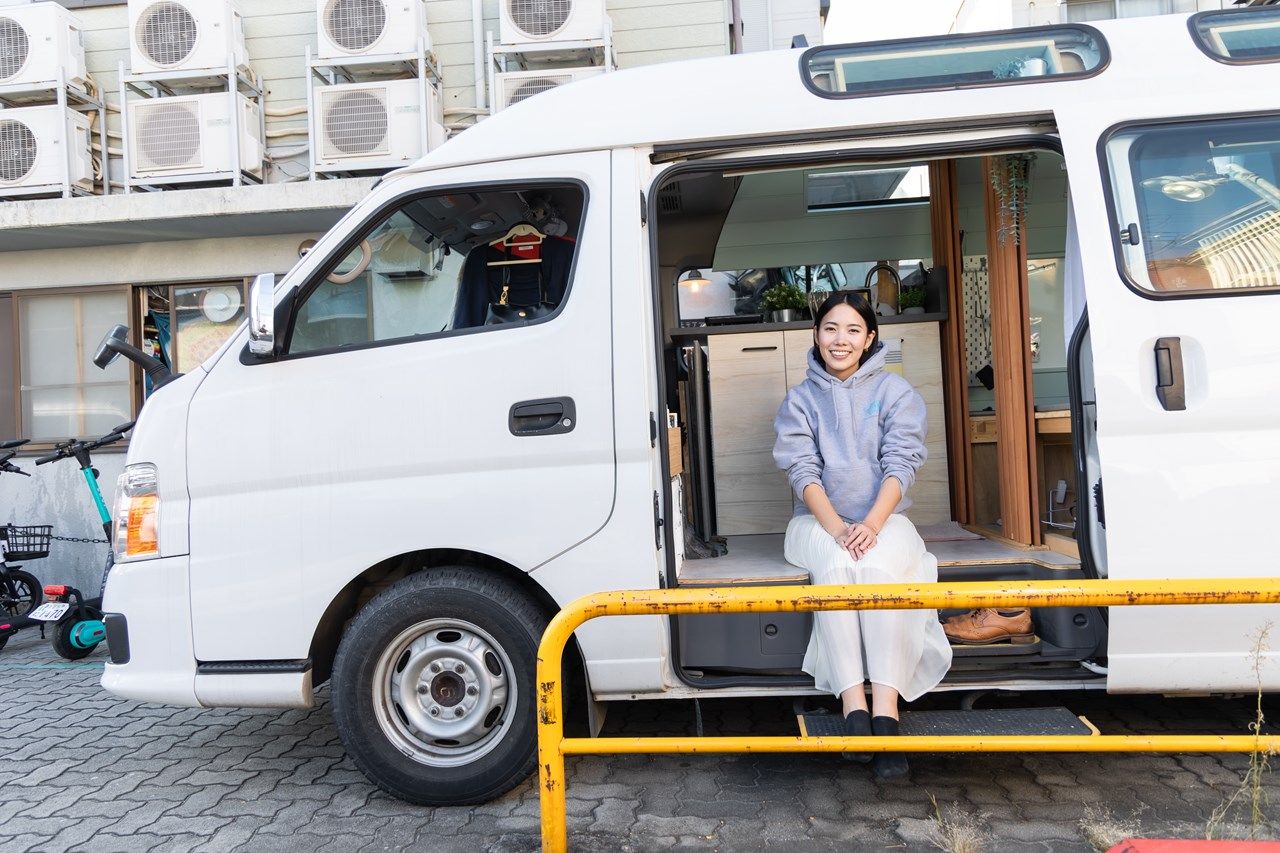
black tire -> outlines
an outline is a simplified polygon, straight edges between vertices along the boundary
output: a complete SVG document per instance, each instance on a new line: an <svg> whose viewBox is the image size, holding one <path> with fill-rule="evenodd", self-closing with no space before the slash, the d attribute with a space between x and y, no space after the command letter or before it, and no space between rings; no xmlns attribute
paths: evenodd
<svg viewBox="0 0 1280 853"><path fill-rule="evenodd" d="M467 567L446 567L411 575L382 592L357 613L346 629L339 646L331 679L334 722L348 754L370 781L397 798L421 805L459 805L490 801L524 781L536 767L535 683L536 651L548 618L540 606L516 586L491 572ZM452 725L460 728L455 740Z"/></svg>
<svg viewBox="0 0 1280 853"><path fill-rule="evenodd" d="M68 660L78 660L84 658L93 653L99 644L86 648L81 648L73 644L71 640L71 634L74 627L82 621L75 616L74 611L55 625L52 642L53 650L62 658ZM90 608L87 615L91 618L100 619L102 614Z"/></svg>
<svg viewBox="0 0 1280 853"><path fill-rule="evenodd" d="M27 616L43 602L43 587L35 576L23 570L9 569L7 573L7 582L0 586L0 598L4 599L0 607L0 615L15 616Z"/></svg>

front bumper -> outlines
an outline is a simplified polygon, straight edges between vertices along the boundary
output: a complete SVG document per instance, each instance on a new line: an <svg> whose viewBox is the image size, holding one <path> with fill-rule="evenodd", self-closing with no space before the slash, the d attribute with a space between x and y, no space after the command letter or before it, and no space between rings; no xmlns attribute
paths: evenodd
<svg viewBox="0 0 1280 853"><path fill-rule="evenodd" d="M200 706L195 690L196 662L193 649L189 581L189 558L185 555L114 565L107 580L103 608L107 615L120 614L125 625L125 662L117 664L119 642L109 641L113 661L106 664L101 682L104 689L117 696L143 701L182 706Z"/></svg>

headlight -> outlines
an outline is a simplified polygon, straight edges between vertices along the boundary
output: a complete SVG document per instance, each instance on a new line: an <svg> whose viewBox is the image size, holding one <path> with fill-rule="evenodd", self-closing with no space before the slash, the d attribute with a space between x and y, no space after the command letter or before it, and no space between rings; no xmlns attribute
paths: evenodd
<svg viewBox="0 0 1280 853"><path fill-rule="evenodd" d="M159 557L158 538L160 501L157 489L157 471L155 465L148 463L128 465L118 479L114 523L113 544L116 562Z"/></svg>

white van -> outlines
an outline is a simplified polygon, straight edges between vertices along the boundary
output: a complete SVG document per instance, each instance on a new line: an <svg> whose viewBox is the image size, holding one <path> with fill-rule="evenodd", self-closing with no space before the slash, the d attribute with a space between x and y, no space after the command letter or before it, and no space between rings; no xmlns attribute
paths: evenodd
<svg viewBox="0 0 1280 853"><path fill-rule="evenodd" d="M628 70L546 93L497 115L380 184L278 282L257 281L251 320L212 359L155 393L138 421L118 499L116 562L105 591L110 653L102 684L116 695L177 705L307 707L326 680L339 733L358 766L388 792L419 803L462 803L494 798L534 769L534 660L540 633L559 605L601 589L809 582L781 553L792 497L771 459L773 415L788 386L800 380L812 329L802 306L832 287L873 287L890 360L928 401L930 456L913 489L911 516L940 560L942 580L1273 576L1280 484L1280 11L1275 8L756 54ZM1113 692L1223 692L1256 690L1254 633L1280 616L1272 605L1037 610L1035 643L962 649L940 690L1101 688ZM575 644L594 724L605 700L812 694L801 664L809 616L607 617L582 627ZM1280 690L1280 654L1262 651L1262 688Z"/></svg>

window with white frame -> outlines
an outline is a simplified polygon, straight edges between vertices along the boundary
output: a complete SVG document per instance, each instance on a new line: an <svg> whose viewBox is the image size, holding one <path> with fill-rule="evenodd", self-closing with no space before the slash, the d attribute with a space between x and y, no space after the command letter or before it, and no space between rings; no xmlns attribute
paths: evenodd
<svg viewBox="0 0 1280 853"><path fill-rule="evenodd" d="M132 417L129 365L120 358L105 371L94 366L91 360L102 338L116 323L128 323L127 290L120 288L16 294L18 332L16 338L19 383L17 397L18 433L37 442L100 435Z"/></svg>

